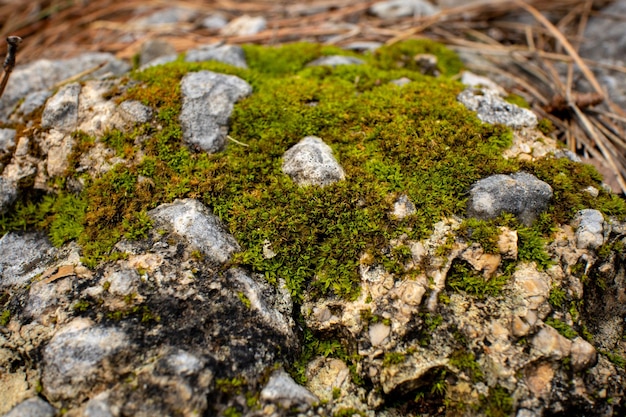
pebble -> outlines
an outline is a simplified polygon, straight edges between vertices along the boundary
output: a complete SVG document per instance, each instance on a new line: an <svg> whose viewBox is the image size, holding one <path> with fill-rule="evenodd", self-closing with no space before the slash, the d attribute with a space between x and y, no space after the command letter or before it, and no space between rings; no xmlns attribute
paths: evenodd
<svg viewBox="0 0 626 417"><path fill-rule="evenodd" d="M267 21L264 17L260 16L255 17L247 15L243 15L232 20L219 31L222 36L240 36L253 35L262 31L267 27Z"/></svg>
<svg viewBox="0 0 626 417"><path fill-rule="evenodd" d="M79 97L81 90L81 85L78 83L71 83L60 88L58 92L47 101L43 112L41 124L43 128L55 129L62 132L69 133L76 129L78 121L78 115Z"/></svg>
<svg viewBox="0 0 626 417"><path fill-rule="evenodd" d="M235 45L219 45L211 44L187 51L185 58L185 62L193 62L216 61L228 64L240 68L248 68L244 52L241 46Z"/></svg>
<svg viewBox="0 0 626 417"><path fill-rule="evenodd" d="M298 384L283 370L277 370L272 373L268 382L261 392L260 398L265 401L277 403L283 407L288 409L293 407L306 409L319 401L317 397L304 387Z"/></svg>
<svg viewBox="0 0 626 417"><path fill-rule="evenodd" d="M537 125L537 116L531 111L527 109L521 108L516 105L507 102L499 96L500 95L489 88L476 88L470 87L461 92L457 97L458 101L465 105L469 110L477 112L478 118L484 122L494 124L502 124L514 128L522 128L527 127L532 128Z"/></svg>
<svg viewBox="0 0 626 417"><path fill-rule="evenodd" d="M345 174L343 169L334 157L332 150L321 138L313 136L308 136L286 151L283 156L282 171L300 186L312 185L321 186L326 186L335 182L345 179Z"/></svg>
<svg viewBox="0 0 626 417"><path fill-rule="evenodd" d="M370 12L376 16L383 19L391 19L405 17L417 17L434 15L439 12L439 9L435 6L428 2L423 0L390 0L376 3L370 7Z"/></svg>
<svg viewBox="0 0 626 417"><path fill-rule="evenodd" d="M578 211L574 223L576 230L577 248L582 249L596 249L604 244L604 231L603 227L604 221L603 215L600 211L593 209L586 209Z"/></svg>
<svg viewBox="0 0 626 417"><path fill-rule="evenodd" d="M39 397L32 397L22 402L14 407L2 417L54 417L56 414L56 409Z"/></svg>

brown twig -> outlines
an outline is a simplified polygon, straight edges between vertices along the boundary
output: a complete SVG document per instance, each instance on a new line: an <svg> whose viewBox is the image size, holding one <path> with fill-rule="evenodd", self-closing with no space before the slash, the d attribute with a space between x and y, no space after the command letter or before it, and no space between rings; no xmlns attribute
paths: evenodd
<svg viewBox="0 0 626 417"><path fill-rule="evenodd" d="M3 68L4 72L3 77L0 83L0 98L4 91L11 73L16 63L16 56L19 44L22 42L22 38L15 36L9 36L6 40L8 45L7 54L3 64Z"/></svg>

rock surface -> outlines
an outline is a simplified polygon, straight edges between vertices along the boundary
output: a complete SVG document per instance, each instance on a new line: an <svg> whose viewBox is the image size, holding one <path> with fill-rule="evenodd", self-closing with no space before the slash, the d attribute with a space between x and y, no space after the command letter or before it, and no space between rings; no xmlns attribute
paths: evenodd
<svg viewBox="0 0 626 417"><path fill-rule="evenodd" d="M245 55L242 48L236 45L207 45L202 47L190 50L186 54L185 61L190 62L215 61L221 62L241 68L247 68L247 64L245 59Z"/></svg>
<svg viewBox="0 0 626 417"><path fill-rule="evenodd" d="M183 97L183 103L180 118L185 142L193 148L212 153L224 149L228 128L228 123L235 102L251 94L252 89L249 84L237 77L205 71L187 74L181 81L181 90Z"/></svg>
<svg viewBox="0 0 626 417"><path fill-rule="evenodd" d="M452 122L444 111L434 119L443 134L429 139L427 115L410 112L396 115L383 105L369 122L374 92L417 98L432 77L408 73L402 89L383 81L351 93L346 105L362 105L355 117L327 97L359 82L352 75L329 94L332 77L368 67L336 68L327 61L323 79L300 85L310 68L281 77L276 85L304 89L301 101L274 89L259 110L241 98L260 93L263 82L255 64L244 70L239 47L216 46L186 53L206 61L217 50L238 57L230 69L250 81L257 91L239 77L203 71L179 75L167 90L154 79L94 79L66 85L50 96L52 74L43 87L22 91L29 104L8 116L16 129L0 130L0 206L2 231L0 242L0 415L85 416L236 415L255 417L354 415L374 417L452 413L483 416L622 415L624 409L625 257L626 223L619 204L594 179L550 178L551 164L579 170L578 162L547 157L557 152L555 142L533 129L526 112L508 107L498 122L515 126L513 144L498 161L508 167L528 167L546 182L530 174L492 175L443 189L439 176L450 167ZM230 124L239 134L244 110L254 113L263 127L237 146L222 152ZM146 26L190 21L197 17L171 9L142 23ZM418 120L404 145L387 130L397 117L407 123ZM427 146L443 149L434 171L420 168ZM384 157L374 161L367 151L379 143L402 162L388 166ZM317 246L351 254L340 263L329 255L307 264ZM181 94L181 115L160 103L164 94ZM264 106L282 97L276 114L286 123L277 130ZM318 129L344 163L341 167L331 149L300 116L323 121ZM308 210L288 212L279 204L295 195ZM452 197L459 200L451 211L433 217L437 205ZM504 94L486 80L466 80L498 97ZM516 215L523 225L494 219L504 211ZM410 175L404 164L421 174L407 187L402 177ZM470 164L471 149L465 149L453 164ZM109 234L110 246L94 254L93 247ZM286 244L291 233L301 237L295 250ZM90 205L75 217L66 216L87 201ZM146 91L163 93L155 100L144 100ZM469 116L485 132L499 132ZM352 118L358 121L348 131L338 130ZM467 114L450 95L453 110ZM419 182L429 183L432 190L418 191ZM376 237L364 245L359 233ZM100 220L95 234L84 230ZM570 192L576 202L563 208ZM443 74L436 85L448 89ZM340 193L357 183L347 198ZM165 68L184 68L184 61ZM243 164L232 154L244 154ZM477 179L485 171L470 171ZM258 211L264 199L272 203ZM44 228L56 246L40 232Z"/></svg>
<svg viewBox="0 0 626 417"><path fill-rule="evenodd" d="M283 157L282 171L294 180L293 181L302 186L310 185L325 186L345 178L345 173L334 157L331 148L323 142L322 138L308 136L286 151Z"/></svg>
<svg viewBox="0 0 626 417"><path fill-rule="evenodd" d="M472 186L466 215L486 220L495 218L504 212L516 215L522 223L530 226L540 213L546 210L552 196L552 188L546 183L527 173L521 172L509 175L496 175L480 180Z"/></svg>
<svg viewBox="0 0 626 417"><path fill-rule="evenodd" d="M470 87L459 94L458 100L466 106L469 110L476 111L479 118L485 122L495 124L503 124L512 128L535 127L537 124L537 116L529 110L521 108L502 99L499 94L490 88L485 88L479 89Z"/></svg>

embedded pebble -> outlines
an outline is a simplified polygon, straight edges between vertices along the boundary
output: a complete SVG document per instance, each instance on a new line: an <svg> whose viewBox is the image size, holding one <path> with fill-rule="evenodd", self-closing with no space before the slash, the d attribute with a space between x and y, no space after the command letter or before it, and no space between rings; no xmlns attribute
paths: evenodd
<svg viewBox="0 0 626 417"><path fill-rule="evenodd" d="M467 215L473 217L484 220L494 219L504 212L513 214L519 218L521 222L528 226L532 224L539 214L546 210L553 194L552 189L548 184L540 180L533 175L523 172L519 172L510 175L496 174L480 180L474 184L470 190L470 197L468 202Z"/></svg>
<svg viewBox="0 0 626 417"><path fill-rule="evenodd" d="M551 327L546 325L532 338L531 344L542 356L561 359L570 355L572 344L570 340L559 334L557 330Z"/></svg>
<svg viewBox="0 0 626 417"><path fill-rule="evenodd" d="M310 185L325 186L344 179L345 174L343 169L336 160L333 155L332 149L318 137L312 136L308 136L286 151L283 157L282 171L290 177L293 181L302 186Z"/></svg>
<svg viewBox="0 0 626 417"><path fill-rule="evenodd" d="M171 203L163 204L148 212L149 216L153 218L156 222L170 229L174 232L183 237L190 243L201 251L211 260L215 262L223 263L229 260L232 254L240 250L239 245L231 234L227 233L219 219L205 206L197 200L191 199L179 199Z"/></svg>
<svg viewBox="0 0 626 417"><path fill-rule="evenodd" d="M585 209L579 211L575 219L574 223L578 225L576 229L577 248L582 249L596 249L604 243L604 232L603 228L604 220L602 213L600 211L593 209Z"/></svg>
<svg viewBox="0 0 626 417"><path fill-rule="evenodd" d="M298 384L283 370L277 370L272 373L268 382L261 392L260 396L261 400L274 402L279 404L286 409L294 407L299 408L308 408L319 401L317 397L304 387Z"/></svg>
<svg viewBox="0 0 626 417"><path fill-rule="evenodd" d="M57 410L44 400L38 397L32 397L22 402L14 407L7 413L2 416L4 417L54 417Z"/></svg>
<svg viewBox="0 0 626 417"><path fill-rule="evenodd" d="M149 107L144 105L138 101L133 100L129 100L121 103L119 107L120 108L122 117L128 121L132 122L141 123L146 123L150 121L152 117L153 113L152 109Z"/></svg>
<svg viewBox="0 0 626 417"><path fill-rule="evenodd" d="M234 107L234 103L252 93L252 87L239 77L206 71L188 73L181 81L182 109L179 117L182 127L184 141L193 148L211 153L220 151L224 148L228 129L228 124Z"/></svg>
<svg viewBox="0 0 626 417"><path fill-rule="evenodd" d="M57 93L47 101L46 105L43 112L41 124L43 128L52 128L62 132L68 133L76 129L78 121L78 113L79 97L81 90L81 85L78 83L72 83L65 86L61 87Z"/></svg>
<svg viewBox="0 0 626 417"><path fill-rule="evenodd" d="M581 371L588 368L592 366L596 363L597 359L597 353L595 348L589 343L583 339L578 337L574 339L571 348L571 363L574 371Z"/></svg>
<svg viewBox="0 0 626 417"><path fill-rule="evenodd" d="M512 128L535 127L537 124L537 116L531 111L517 106L502 99L498 93L489 88L476 88L470 87L461 92L457 97L458 101L465 105L469 110L477 112L478 118L484 122L494 124L503 124Z"/></svg>
<svg viewBox="0 0 626 417"><path fill-rule="evenodd" d="M15 129L5 128L0 128L0 152L7 152L10 148L14 147L16 143L15 139L16 137L16 133Z"/></svg>
<svg viewBox="0 0 626 417"><path fill-rule="evenodd" d="M381 323L374 323L369 326L369 336L372 346L380 346L390 334L391 330L391 327L385 324Z"/></svg>
<svg viewBox="0 0 626 417"><path fill-rule="evenodd" d="M361 65L365 63L363 60L355 57L338 55L331 55L329 56L324 56L316 59L307 64L307 66L327 66L334 67L344 65Z"/></svg>

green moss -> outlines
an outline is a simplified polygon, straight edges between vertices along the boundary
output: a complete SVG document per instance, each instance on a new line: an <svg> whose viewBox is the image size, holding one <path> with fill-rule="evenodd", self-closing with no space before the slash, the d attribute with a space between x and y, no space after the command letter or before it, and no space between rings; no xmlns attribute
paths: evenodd
<svg viewBox="0 0 626 417"><path fill-rule="evenodd" d="M557 285L553 285L550 292L548 300L552 307L558 310L562 308L566 300L566 293L564 289Z"/></svg>
<svg viewBox="0 0 626 417"><path fill-rule="evenodd" d="M364 412L354 408L350 407L351 408L341 408L336 412L333 415L333 417L352 417L356 415L357 416L365 417L367 414Z"/></svg>
<svg viewBox="0 0 626 417"><path fill-rule="evenodd" d="M545 320L545 323L549 325L555 329L563 336L569 339L573 339L578 337L578 333L567 324L560 320L555 318L550 317Z"/></svg>
<svg viewBox="0 0 626 417"><path fill-rule="evenodd" d="M80 313L87 311L91 305L90 301L84 300L80 300L75 303L74 303L72 307L75 312Z"/></svg>
<svg viewBox="0 0 626 417"><path fill-rule="evenodd" d="M606 351L600 351L600 353L606 356L609 360L611 362L615 365L625 370L626 370L626 357L623 356L618 354Z"/></svg>
<svg viewBox="0 0 626 417"><path fill-rule="evenodd" d="M6 309L2 311L2 312L0 315L0 326L5 326L9 323L11 316L11 314L10 310Z"/></svg>
<svg viewBox="0 0 626 417"><path fill-rule="evenodd" d="M451 290L456 291L461 291L478 298L483 298L497 296L501 295L503 286L508 280L508 275L497 275L487 279L475 270L468 264L464 262L454 262L448 273L446 281L446 287Z"/></svg>
<svg viewBox="0 0 626 417"><path fill-rule="evenodd" d="M459 231L459 235L463 237L470 242L479 243L486 253L498 253L498 241L500 232L494 221L485 221L474 218L467 218L461 225Z"/></svg>
<svg viewBox="0 0 626 417"><path fill-rule="evenodd" d="M522 97L516 94L509 94L506 98L505 96L505 101L506 101L519 107L529 109L531 108L530 104Z"/></svg>
<svg viewBox="0 0 626 417"><path fill-rule="evenodd" d="M489 388L489 396L481 396L481 405L486 417L505 417L510 415L513 410L514 401L509 392L504 388L498 385L497 386Z"/></svg>
<svg viewBox="0 0 626 417"><path fill-rule="evenodd" d="M388 367L392 365L396 365L401 363L405 361L406 357L403 353L395 352L388 352L384 354L383 363L383 367Z"/></svg>
<svg viewBox="0 0 626 417"><path fill-rule="evenodd" d="M242 292L238 292L237 295L241 302L249 309L251 306L251 302L249 298Z"/></svg>
<svg viewBox="0 0 626 417"><path fill-rule="evenodd" d="M451 355L449 364L457 368L466 373L471 380L474 383L482 380L484 375L480 366L476 360L475 354L471 351L465 349L461 349L453 352L453 354Z"/></svg>
<svg viewBox="0 0 626 417"><path fill-rule="evenodd" d="M431 54L437 56L437 66L439 70L443 75L450 76L459 73L463 66L462 62L457 55L439 43L424 38L419 40L410 40L403 42L380 48L374 53L374 65L387 70L401 68L419 71L419 66L414 57L419 54Z"/></svg>

